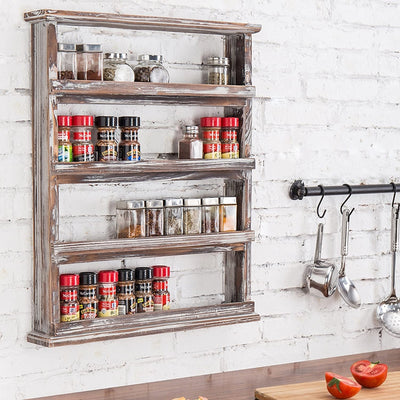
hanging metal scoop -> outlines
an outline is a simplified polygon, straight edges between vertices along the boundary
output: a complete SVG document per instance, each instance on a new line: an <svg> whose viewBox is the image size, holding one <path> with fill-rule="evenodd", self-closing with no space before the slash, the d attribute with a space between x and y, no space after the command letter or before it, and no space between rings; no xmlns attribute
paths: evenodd
<svg viewBox="0 0 400 400"><path fill-rule="evenodd" d="M349 224L350 210L346 208L343 208L342 219L342 225L341 248L341 267L339 272L338 285L338 289L339 293L345 302L350 306L354 308L359 308L361 304L360 297L358 292L355 286L351 280L345 275L345 269L346 257L348 253L349 229Z"/></svg>
<svg viewBox="0 0 400 400"><path fill-rule="evenodd" d="M391 283L391 292L390 296L380 303L377 308L377 318L388 333L396 337L400 337L400 299L397 298L395 288L396 266L396 256L398 248L398 233L399 212L400 204L394 204L392 207L391 230L391 242L392 260Z"/></svg>

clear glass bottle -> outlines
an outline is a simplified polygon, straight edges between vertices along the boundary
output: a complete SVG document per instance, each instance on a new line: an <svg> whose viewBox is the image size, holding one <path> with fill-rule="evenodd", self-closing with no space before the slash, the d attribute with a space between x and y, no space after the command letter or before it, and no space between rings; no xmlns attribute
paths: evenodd
<svg viewBox="0 0 400 400"><path fill-rule="evenodd" d="M140 117L132 116L124 116L119 118L119 126L121 130L121 140L119 144L119 160L124 161L141 161L141 155L140 144L138 140L138 132L140 125Z"/></svg>
<svg viewBox="0 0 400 400"><path fill-rule="evenodd" d="M239 144L237 140L238 136L239 124L239 118L231 117L221 118L221 159L239 159Z"/></svg>
<svg viewBox="0 0 400 400"><path fill-rule="evenodd" d="M57 64L58 75L58 79L62 80L66 79L77 80L77 60L76 45L72 44L58 43Z"/></svg>
<svg viewBox="0 0 400 400"><path fill-rule="evenodd" d="M164 217L163 200L147 200L146 203L146 236L160 236L164 234Z"/></svg>
<svg viewBox="0 0 400 400"><path fill-rule="evenodd" d="M220 205L219 213L220 215L220 223L219 228L220 232L237 231L237 201L236 197L220 197L219 201Z"/></svg>
<svg viewBox="0 0 400 400"><path fill-rule="evenodd" d="M72 116L73 145L73 162L90 162L94 161L94 147L91 141L91 137L93 126L93 116L87 115L79 115L75 116Z"/></svg>
<svg viewBox="0 0 400 400"><path fill-rule="evenodd" d="M72 116L67 116L61 115L57 117L58 129L58 162L73 162L73 157L72 144L70 141L70 137L72 121Z"/></svg>
<svg viewBox="0 0 400 400"><path fill-rule="evenodd" d="M76 44L77 56L77 76L78 80L103 80L103 55L102 50L100 44Z"/></svg>
<svg viewBox="0 0 400 400"><path fill-rule="evenodd" d="M115 132L117 125L117 117L111 116L95 116L95 124L97 128L98 132L97 131L98 140L95 147L95 156L96 161L104 162L117 161L118 159L118 144L115 137Z"/></svg>
<svg viewBox="0 0 400 400"><path fill-rule="evenodd" d="M208 69L208 84L219 85L229 85L229 58L223 57L209 57L206 64Z"/></svg>
<svg viewBox="0 0 400 400"><path fill-rule="evenodd" d="M135 82L135 76L133 68L127 63L127 53L105 53L104 58L103 77L104 81L116 81Z"/></svg>
<svg viewBox="0 0 400 400"><path fill-rule="evenodd" d="M183 200L179 198L172 198L170 199L165 200L164 220L165 218L164 227L165 235L183 235Z"/></svg>
<svg viewBox="0 0 400 400"><path fill-rule="evenodd" d="M198 126L186 126L186 127L183 139L180 140L178 144L178 159L203 159L203 144L202 140L198 138L199 130Z"/></svg>
<svg viewBox="0 0 400 400"><path fill-rule="evenodd" d="M221 144L220 139L221 121L221 117L204 117L200 119L203 139L203 159L221 159Z"/></svg>
<svg viewBox="0 0 400 400"><path fill-rule="evenodd" d="M202 231L202 217L201 198L190 198L188 199L184 199L183 218L183 232L185 235L200 234Z"/></svg>
<svg viewBox="0 0 400 400"><path fill-rule="evenodd" d="M202 198L202 233L215 233L219 232L219 198Z"/></svg>
<svg viewBox="0 0 400 400"><path fill-rule="evenodd" d="M117 202L116 217L116 222L117 238L131 238L144 237L146 233L145 230L146 223L145 220L145 204L143 200L134 200L130 201L121 201Z"/></svg>
<svg viewBox="0 0 400 400"><path fill-rule="evenodd" d="M139 55L138 59L139 63L134 67L135 79L136 82L146 82L165 83L169 83L169 73L163 65L163 55Z"/></svg>

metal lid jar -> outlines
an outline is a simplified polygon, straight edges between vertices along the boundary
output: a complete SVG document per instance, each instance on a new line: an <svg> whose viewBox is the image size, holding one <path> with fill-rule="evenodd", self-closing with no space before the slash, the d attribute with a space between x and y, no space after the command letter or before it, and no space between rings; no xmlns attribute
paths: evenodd
<svg viewBox="0 0 400 400"><path fill-rule="evenodd" d="M220 197L219 201L220 205L219 213L220 215L220 221L219 228L220 232L235 231L237 230L237 201L236 197Z"/></svg>
<svg viewBox="0 0 400 400"><path fill-rule="evenodd" d="M169 83L169 74L167 70L163 65L163 55L139 55L138 58L139 63L134 67L135 79L136 82L146 82L165 83Z"/></svg>
<svg viewBox="0 0 400 400"><path fill-rule="evenodd" d="M219 232L219 198L202 198L202 233L214 233Z"/></svg>
<svg viewBox="0 0 400 400"><path fill-rule="evenodd" d="M160 236L164 234L164 217L163 200L146 200L146 236Z"/></svg>
<svg viewBox="0 0 400 400"><path fill-rule="evenodd" d="M121 201L117 202L116 209L116 222L117 238L131 238L144 237L146 233L145 232L146 221L145 220L145 202L142 200L133 200L129 201Z"/></svg>
<svg viewBox="0 0 400 400"><path fill-rule="evenodd" d="M184 199L183 216L183 230L185 235L198 234L202 233L202 219L201 198L190 198L188 199Z"/></svg>
<svg viewBox="0 0 400 400"><path fill-rule="evenodd" d="M76 45L72 44L58 43L57 48L58 46L57 61L58 79L65 80L63 79L77 80L77 62Z"/></svg>
<svg viewBox="0 0 400 400"><path fill-rule="evenodd" d="M229 58L223 57L208 57L206 65L208 69L208 84L219 85L229 85Z"/></svg>
<svg viewBox="0 0 400 400"><path fill-rule="evenodd" d="M77 56L77 74L78 80L103 80L103 56L102 49L100 44L76 44Z"/></svg>
<svg viewBox="0 0 400 400"><path fill-rule="evenodd" d="M164 229L165 235L183 235L183 200L180 198L165 199L164 222Z"/></svg>
<svg viewBox="0 0 400 400"><path fill-rule="evenodd" d="M103 81L117 81L134 82L135 78L134 70L127 62L127 53L104 53Z"/></svg>
<svg viewBox="0 0 400 400"><path fill-rule="evenodd" d="M196 125L192 126L186 126L183 139L180 140L178 144L178 159L203 159L203 143L201 139L199 139L199 127Z"/></svg>

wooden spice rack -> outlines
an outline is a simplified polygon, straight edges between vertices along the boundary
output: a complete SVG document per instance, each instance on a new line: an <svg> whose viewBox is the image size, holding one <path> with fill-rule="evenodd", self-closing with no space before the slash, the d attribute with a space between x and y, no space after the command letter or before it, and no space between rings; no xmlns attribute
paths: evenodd
<svg viewBox="0 0 400 400"><path fill-rule="evenodd" d="M24 20L31 23L32 45L33 133L34 305L34 327L28 338L29 342L50 347L101 340L254 321L260 318L254 311L254 302L250 301L250 246L255 236L251 228L251 178L255 163L251 156L252 99L255 95L255 89L251 84L252 35L261 29L261 25L124 15L48 10L26 12ZM196 105L224 107L225 115L240 117L242 123L239 135L241 158L237 160L150 160L132 164L120 162L110 163L58 163L56 111L58 104L136 104ZM238 232L202 235L77 242L62 242L58 240L59 222L59 185L86 183L133 182L148 180L168 181L209 179L216 177L223 178L225 195L238 197ZM59 266L65 264L118 259L130 256L147 257L203 253L225 252L225 302L218 305L178 309L168 311L66 323L60 323L59 289ZM201 84L169 84L90 81L57 81L57 25L104 27L127 29L223 35L225 43L225 56L231 59L231 78L233 85L225 86Z"/></svg>

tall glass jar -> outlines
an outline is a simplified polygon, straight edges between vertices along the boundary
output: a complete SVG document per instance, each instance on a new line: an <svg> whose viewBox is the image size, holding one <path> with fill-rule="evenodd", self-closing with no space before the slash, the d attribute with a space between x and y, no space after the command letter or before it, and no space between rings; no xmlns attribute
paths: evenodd
<svg viewBox="0 0 400 400"><path fill-rule="evenodd" d="M165 218L164 227L165 235L183 235L183 199L178 198L165 199L165 209L164 214Z"/></svg>
<svg viewBox="0 0 400 400"><path fill-rule="evenodd" d="M118 145L115 136L115 132L117 125L117 117L109 116L97 116L95 119L95 124L97 128L98 132L97 131L98 140L95 147L96 157L96 161L104 162L117 161L118 159Z"/></svg>
<svg viewBox="0 0 400 400"><path fill-rule="evenodd" d="M146 203L146 236L160 236L164 234L164 217L163 200L147 200Z"/></svg>
<svg viewBox="0 0 400 400"><path fill-rule="evenodd" d="M188 199L184 199L183 218L183 231L185 235L200 234L202 231L202 219L201 198L190 198Z"/></svg>
<svg viewBox="0 0 400 400"><path fill-rule="evenodd" d="M117 238L131 238L144 237L146 233L145 230L146 223L145 220L145 205L144 201L140 200L134 200L130 201L120 201L117 203L116 216L116 220Z"/></svg>
<svg viewBox="0 0 400 400"><path fill-rule="evenodd" d="M229 58L223 57L210 57L207 59L208 77L208 84L219 85L229 85Z"/></svg>
<svg viewBox="0 0 400 400"><path fill-rule="evenodd" d="M117 81L134 82L135 78L134 71L132 67L127 63L127 53L104 53L104 60L103 77L104 81Z"/></svg>
<svg viewBox="0 0 400 400"><path fill-rule="evenodd" d="M238 136L239 124L239 118L231 117L221 118L221 159L239 159L239 144L237 140Z"/></svg>
<svg viewBox="0 0 400 400"><path fill-rule="evenodd" d="M200 119L203 139L203 159L221 159L221 144L220 139L221 121L221 117L204 117Z"/></svg>
<svg viewBox="0 0 400 400"><path fill-rule="evenodd" d="M73 162L89 162L94 161L94 147L91 141L91 137L93 126L93 116L87 115L72 116L73 145Z"/></svg>
<svg viewBox="0 0 400 400"><path fill-rule="evenodd" d="M79 80L103 80L103 55L101 45L97 44L80 44L76 45L77 55L77 67L78 71L77 75Z"/></svg>
<svg viewBox="0 0 400 400"><path fill-rule="evenodd" d="M219 232L219 198L202 198L202 233L215 233Z"/></svg>
<svg viewBox="0 0 400 400"><path fill-rule="evenodd" d="M237 230L237 201L236 197L220 197L219 201L220 205L219 213L220 215L220 227L219 225L220 232L235 231Z"/></svg>
<svg viewBox="0 0 400 400"><path fill-rule="evenodd" d="M198 138L199 130L198 126L186 126L186 127L183 139L180 140L178 144L178 159L203 159L203 144L202 140Z"/></svg>
<svg viewBox="0 0 400 400"><path fill-rule="evenodd" d="M124 116L119 118L119 126L121 130L121 140L119 144L119 160L124 161L141 161L141 155L140 144L138 140L138 132L140 125L140 117L132 116Z"/></svg>
<svg viewBox="0 0 400 400"><path fill-rule="evenodd" d="M65 79L69 79L73 80L77 79L77 62L76 45L72 44L58 43L57 64L58 75L58 79L64 80Z"/></svg>
<svg viewBox="0 0 400 400"><path fill-rule="evenodd" d="M139 55L138 59L139 63L134 67L135 79L136 82L146 82L165 83L169 83L169 73L163 65L163 55Z"/></svg>
<svg viewBox="0 0 400 400"><path fill-rule="evenodd" d="M73 162L73 157L72 144L70 141L70 136L72 121L72 117L70 116L61 115L57 117L58 127L58 162Z"/></svg>

